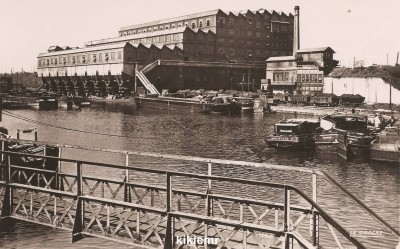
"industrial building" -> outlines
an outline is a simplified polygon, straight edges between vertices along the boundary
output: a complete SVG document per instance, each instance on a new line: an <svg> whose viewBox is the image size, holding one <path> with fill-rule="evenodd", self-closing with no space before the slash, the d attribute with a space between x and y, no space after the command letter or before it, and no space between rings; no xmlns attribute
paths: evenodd
<svg viewBox="0 0 400 249"><path fill-rule="evenodd" d="M338 65L338 61L333 59L334 50L329 47L313 48L300 48L300 31L299 8L297 5L295 8L294 24L293 39L293 54L289 56L281 56L271 57L266 60L266 79L262 79L261 84L261 90L265 90L270 87L275 94L279 93L293 95L297 94L308 95L315 95L322 94L323 90L323 84L324 76L326 76Z"/></svg>
<svg viewBox="0 0 400 249"><path fill-rule="evenodd" d="M261 79L265 77L265 60L272 56L285 56L293 54L293 41L294 15L261 9L254 11L225 12L221 10L215 10L142 24L134 25L121 28L117 37L90 41L86 42L84 48L77 48L53 46L46 52L38 55L38 73L49 90L57 91L61 94L94 95L103 96L107 94L128 93L135 91L136 86L143 86L151 93L159 93L163 89L240 89L244 82L254 84L258 89L261 83Z"/></svg>

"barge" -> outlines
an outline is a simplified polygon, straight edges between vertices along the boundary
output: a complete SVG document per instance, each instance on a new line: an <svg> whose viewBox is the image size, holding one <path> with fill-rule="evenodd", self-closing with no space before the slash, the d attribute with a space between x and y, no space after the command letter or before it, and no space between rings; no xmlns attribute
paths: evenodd
<svg viewBox="0 0 400 249"><path fill-rule="evenodd" d="M277 148L305 148L314 146L314 136L320 126L320 121L316 119L289 119L287 120L282 120L275 124L274 129L274 133L266 138L266 143L268 147Z"/></svg>
<svg viewBox="0 0 400 249"><path fill-rule="evenodd" d="M137 107L144 108L158 109L171 110L185 110L193 112L204 110L207 110L207 101L202 98L198 97L190 98L181 98L165 96L151 95L147 95L143 96L139 96L134 98Z"/></svg>
<svg viewBox="0 0 400 249"><path fill-rule="evenodd" d="M324 146L333 146L337 151L338 155L345 159L349 159L358 155L368 155L371 141L374 140L368 127L368 120L366 116L351 114L336 113L336 114L327 115L321 118L321 123L322 133L315 136L315 143L317 150L323 150L327 148Z"/></svg>
<svg viewBox="0 0 400 249"><path fill-rule="evenodd" d="M370 159L375 161L379 161L393 163L397 163L397 166L400 166L400 125L390 127L386 127L385 130L380 133L377 137L371 144L370 155Z"/></svg>

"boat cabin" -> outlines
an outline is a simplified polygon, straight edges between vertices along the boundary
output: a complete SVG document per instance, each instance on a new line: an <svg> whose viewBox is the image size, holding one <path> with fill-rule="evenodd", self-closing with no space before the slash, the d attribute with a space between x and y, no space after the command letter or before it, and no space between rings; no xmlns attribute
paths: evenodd
<svg viewBox="0 0 400 249"><path fill-rule="evenodd" d="M319 120L315 119L289 119L287 120L283 120L275 124L275 134L280 135L284 135L309 134L314 133L316 129L320 126L320 124Z"/></svg>
<svg viewBox="0 0 400 249"><path fill-rule="evenodd" d="M330 114L332 115L328 115L321 118L321 128L325 130L335 130L354 131L363 132L367 131L367 126L368 128L367 122L368 120L366 116L359 115L339 114Z"/></svg>

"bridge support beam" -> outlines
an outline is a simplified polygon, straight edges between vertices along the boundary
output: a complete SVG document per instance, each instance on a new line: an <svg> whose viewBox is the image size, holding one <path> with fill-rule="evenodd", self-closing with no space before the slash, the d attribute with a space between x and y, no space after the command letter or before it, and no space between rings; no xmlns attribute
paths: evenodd
<svg viewBox="0 0 400 249"><path fill-rule="evenodd" d="M75 217L73 229L72 234L72 243L76 242L82 239L83 239L84 218L84 201L78 197L77 204L76 216Z"/></svg>

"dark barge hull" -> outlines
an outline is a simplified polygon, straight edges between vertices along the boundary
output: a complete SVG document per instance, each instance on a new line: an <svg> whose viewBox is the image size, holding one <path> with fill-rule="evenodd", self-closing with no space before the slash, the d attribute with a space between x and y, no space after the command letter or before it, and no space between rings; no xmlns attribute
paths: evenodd
<svg viewBox="0 0 400 249"><path fill-rule="evenodd" d="M137 106L141 108L158 109L166 110L181 111L186 111L195 112L208 109L207 108L207 104L203 103L199 101L188 100L176 98L167 98L147 97L135 97L135 102Z"/></svg>
<svg viewBox="0 0 400 249"><path fill-rule="evenodd" d="M311 136L271 136L267 137L266 142L267 146L271 148L282 149L302 149L310 147L314 147L313 137Z"/></svg>

